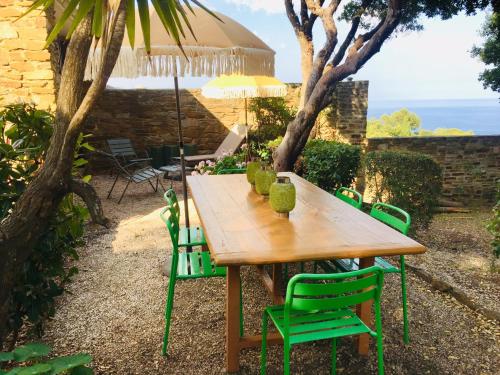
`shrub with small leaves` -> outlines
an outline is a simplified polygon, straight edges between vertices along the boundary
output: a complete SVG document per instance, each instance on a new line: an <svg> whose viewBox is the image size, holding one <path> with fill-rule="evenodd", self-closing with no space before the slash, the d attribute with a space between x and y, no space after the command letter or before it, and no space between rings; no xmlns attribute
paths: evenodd
<svg viewBox="0 0 500 375"><path fill-rule="evenodd" d="M79 354L48 359L42 359L48 356L51 350L49 346L42 343L31 343L19 347L10 352L0 352L0 368L5 368L5 364L9 365L10 370L4 370L0 369L0 375L37 375L41 374L48 375L64 374L73 375L91 375L94 373L92 369L86 366L93 360L91 356L87 354Z"/></svg>
<svg viewBox="0 0 500 375"><path fill-rule="evenodd" d="M303 162L301 168L303 171L304 178L318 186L326 191L333 192L342 186L351 186L355 178L360 165L361 155L361 151L360 147L338 142L322 140L312 140L307 143L303 153Z"/></svg>
<svg viewBox="0 0 500 375"><path fill-rule="evenodd" d="M373 151L366 154L365 161L367 184L373 191L375 200L385 202L396 206L406 211L411 215L414 224L426 227L430 223L442 189L442 170L438 163L429 156L424 154L404 151Z"/></svg>
<svg viewBox="0 0 500 375"><path fill-rule="evenodd" d="M492 210L493 215L492 219L488 223L487 228L493 237L491 244L493 248L493 253L496 258L500 258L500 179L497 182L497 202Z"/></svg>

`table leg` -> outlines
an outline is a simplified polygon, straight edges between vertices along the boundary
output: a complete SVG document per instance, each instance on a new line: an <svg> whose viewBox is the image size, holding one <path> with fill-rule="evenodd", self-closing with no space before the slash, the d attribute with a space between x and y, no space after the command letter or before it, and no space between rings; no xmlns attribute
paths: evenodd
<svg viewBox="0 0 500 375"><path fill-rule="evenodd" d="M357 314L368 326L372 326L372 317L371 315L372 301L368 301L361 304L357 306ZM358 353L362 355L368 355L370 342L370 336L367 334L359 335L358 344ZM370 257L366 258L360 258L359 265L359 269L367 268L373 266L374 262L374 257Z"/></svg>
<svg viewBox="0 0 500 375"><path fill-rule="evenodd" d="M279 264L273 264L272 275L273 284L272 289L272 293L273 303L276 304L283 304L284 300L282 292L282 286L283 282L282 277L282 264L278 263Z"/></svg>
<svg viewBox="0 0 500 375"><path fill-rule="evenodd" d="M226 287L226 350L227 354L226 361L226 368L227 372L235 372L239 371L240 332L239 330L240 308L240 287L241 283L240 276L240 266L227 266Z"/></svg>

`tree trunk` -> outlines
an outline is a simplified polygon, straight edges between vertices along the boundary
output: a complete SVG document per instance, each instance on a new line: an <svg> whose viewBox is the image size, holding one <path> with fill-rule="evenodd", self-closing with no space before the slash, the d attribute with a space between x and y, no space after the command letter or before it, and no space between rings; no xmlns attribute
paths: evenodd
<svg viewBox="0 0 500 375"><path fill-rule="evenodd" d="M116 25L102 72L103 78L97 85L95 81L85 96L83 81L87 58L91 43L91 18L87 17L80 25L71 38L62 72L58 96L54 131L44 164L15 205L12 212L0 224L0 285L0 346L7 333L7 321L10 297L10 292L16 281L18 271L31 254L34 245L46 229L50 218L56 211L63 197L72 190L72 179L71 172L76 139L93 104L104 88L114 65L123 39L125 14L124 1L122 1Z"/></svg>

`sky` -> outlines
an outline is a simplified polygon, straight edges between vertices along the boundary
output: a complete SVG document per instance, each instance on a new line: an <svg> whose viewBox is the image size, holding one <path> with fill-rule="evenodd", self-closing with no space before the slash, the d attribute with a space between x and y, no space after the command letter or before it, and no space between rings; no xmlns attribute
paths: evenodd
<svg viewBox="0 0 500 375"><path fill-rule="evenodd" d="M474 16L460 15L446 21L438 19L423 19L424 30L420 32L410 32L398 35L385 42L380 52L371 59L353 78L357 80L370 80L369 93L370 101L388 100L498 98L498 94L484 88L478 80L478 75L486 68L478 59L471 57L470 52L473 45L481 44L482 38L479 33L482 25L485 21L486 13L482 12ZM300 82L300 50L292 28L284 11L283 0L210 0L202 2L211 8L236 20L260 37L263 41L276 51L275 65L276 77L285 82ZM109 84L114 87L133 88L160 88L172 86L171 79L141 78L135 80L112 79ZM182 78L180 82L181 87L191 88L200 87L211 78ZM314 32L318 50L324 37L319 20L317 20ZM339 23L339 39L346 33L347 25Z"/></svg>

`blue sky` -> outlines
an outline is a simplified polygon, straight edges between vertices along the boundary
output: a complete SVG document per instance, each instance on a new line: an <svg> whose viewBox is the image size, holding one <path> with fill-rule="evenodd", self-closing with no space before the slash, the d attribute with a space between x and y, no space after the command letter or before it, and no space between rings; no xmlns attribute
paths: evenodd
<svg viewBox="0 0 500 375"><path fill-rule="evenodd" d="M380 53L371 59L353 78L370 80L370 100L447 99L480 98L497 98L498 94L483 88L477 77L484 68L483 64L470 56L470 50L474 44L480 44L482 40L479 31L485 19L485 12L472 16L459 15L450 20L423 19L424 31L401 34L385 43ZM231 17L245 26L256 34L276 51L276 76L284 82L300 82L300 51L291 26L284 12L283 0L210 0L203 2L211 8ZM171 87L171 79L114 80L110 81L111 86L128 87ZM200 87L210 78L183 78L180 83L184 87ZM319 46L323 37L320 23L316 22L315 35ZM339 37L345 36L346 25L339 24Z"/></svg>

